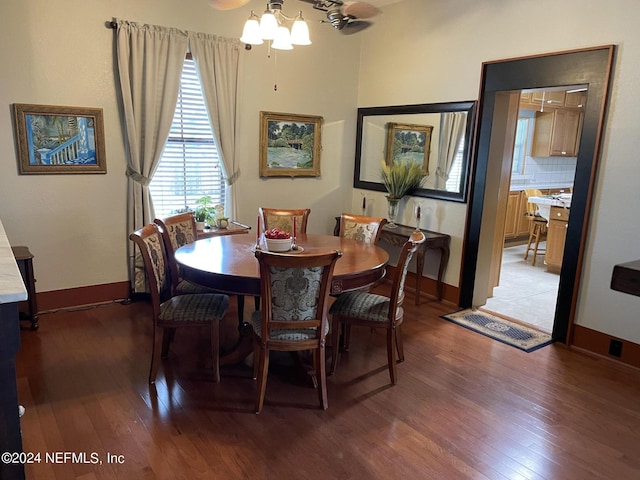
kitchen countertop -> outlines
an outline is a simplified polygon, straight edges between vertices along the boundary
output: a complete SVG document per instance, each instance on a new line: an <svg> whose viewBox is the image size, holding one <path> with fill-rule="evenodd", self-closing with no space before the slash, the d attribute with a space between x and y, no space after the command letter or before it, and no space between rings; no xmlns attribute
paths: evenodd
<svg viewBox="0 0 640 480"><path fill-rule="evenodd" d="M527 202L537 204L539 214L544 218L549 219L551 207L560 207L570 209L572 196L569 192L564 194L529 197Z"/></svg>
<svg viewBox="0 0 640 480"><path fill-rule="evenodd" d="M555 184L541 184L531 185L515 184L510 185L510 191L523 191L529 189L547 190L545 189L559 190L563 189L569 192L573 185Z"/></svg>
<svg viewBox="0 0 640 480"><path fill-rule="evenodd" d="M17 265L7 236L0 220L0 303L12 303L25 300L28 298L26 289L21 275Z"/></svg>

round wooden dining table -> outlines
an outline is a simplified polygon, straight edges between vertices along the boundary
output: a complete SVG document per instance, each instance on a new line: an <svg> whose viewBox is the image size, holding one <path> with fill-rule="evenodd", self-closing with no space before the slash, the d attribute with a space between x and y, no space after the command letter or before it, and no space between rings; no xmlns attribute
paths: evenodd
<svg viewBox="0 0 640 480"><path fill-rule="evenodd" d="M205 238L179 248L175 254L175 259L179 266L182 278L194 283L213 288L223 293L256 296L260 296L260 279L258 262L255 256L256 237L249 234L239 234ZM299 234L296 239L300 250L287 252L288 254L301 255L340 250L342 255L335 265L330 294L335 295L347 291L359 289L373 284L384 277L386 264L389 258L387 252L378 246L336 236L315 234ZM265 245L261 242L261 248L266 249Z"/></svg>
<svg viewBox="0 0 640 480"><path fill-rule="evenodd" d="M238 330L240 334L235 345L221 356L220 365L234 364L243 360L251 351L251 328L243 320L244 296L260 297L260 278L258 261L255 256L256 236L249 234L238 234L204 238L178 248L175 253L175 259L179 267L181 277L188 281L212 288L223 293L238 296ZM330 293L334 295L372 285L383 278L389 257L386 251L378 246L336 236L315 234L299 234L297 240L298 250L286 253L294 255L303 255L340 250L342 255L335 264ZM259 248L266 249L263 239Z"/></svg>

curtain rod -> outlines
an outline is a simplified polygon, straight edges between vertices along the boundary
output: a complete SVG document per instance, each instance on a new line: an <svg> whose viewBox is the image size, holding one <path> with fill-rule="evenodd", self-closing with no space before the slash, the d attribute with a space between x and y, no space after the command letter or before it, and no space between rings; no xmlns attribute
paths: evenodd
<svg viewBox="0 0 640 480"><path fill-rule="evenodd" d="M108 28L113 29L117 29L117 23L115 19L111 19L113 20L107 21L105 22L105 26Z"/></svg>

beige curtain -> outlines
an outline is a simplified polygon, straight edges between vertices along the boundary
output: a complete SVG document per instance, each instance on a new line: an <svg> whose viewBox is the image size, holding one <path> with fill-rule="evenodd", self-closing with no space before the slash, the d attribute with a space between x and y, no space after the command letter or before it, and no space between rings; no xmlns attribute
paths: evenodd
<svg viewBox="0 0 640 480"><path fill-rule="evenodd" d="M116 53L121 95L124 131L125 152L127 159L127 229L131 232L153 221L155 214L148 186L157 166L169 133L177 101L181 74L188 43L187 33L179 30L149 25L142 25L126 21L117 21ZM135 253L132 243L128 241L129 251L128 256L134 292L144 291L144 280L135 266Z"/></svg>
<svg viewBox="0 0 640 480"><path fill-rule="evenodd" d="M203 93L210 120L226 178L226 215L233 219L237 217L237 205L234 184L241 174L237 157L239 132L239 101L240 57L241 42L237 39L232 39L201 33L189 33L189 39L190 49L197 68L203 89Z"/></svg>
<svg viewBox="0 0 640 480"><path fill-rule="evenodd" d="M462 112L449 112L441 114L440 128L439 153L436 172L435 185L435 189L441 190L445 190L446 185L460 142L464 136L466 124L466 113Z"/></svg>

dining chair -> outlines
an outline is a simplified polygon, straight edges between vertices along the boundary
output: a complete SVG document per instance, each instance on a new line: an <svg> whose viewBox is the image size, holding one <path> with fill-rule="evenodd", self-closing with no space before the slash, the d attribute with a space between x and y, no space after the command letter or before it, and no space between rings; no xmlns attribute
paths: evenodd
<svg viewBox="0 0 640 480"><path fill-rule="evenodd" d="M547 230L548 219L541 216L538 212L538 206L534 203L529 202L528 199L531 197L541 196L542 192L538 189L526 189L524 195L524 199L527 203L527 217L529 221L529 235L526 250L524 256L524 260L528 259L529 252L533 252L531 264L535 265L537 255L545 253L545 249L540 247L540 243L545 237Z"/></svg>
<svg viewBox="0 0 640 480"><path fill-rule="evenodd" d="M349 238L369 244L376 244L382 232L382 229L387 222L387 218L365 216L347 213L343 213L340 218L340 226L339 235L344 238Z"/></svg>
<svg viewBox="0 0 640 480"><path fill-rule="evenodd" d="M389 296L360 291L346 292L338 296L329 311L331 318L332 343L335 347L331 365L330 374L335 373L340 350L347 351L349 347L350 331L353 325L368 327L372 329L386 329L386 339L389 375L392 384L397 384L396 349L399 361L404 361L404 353L402 341L401 328L403 317L404 286L410 260L418 248L427 239L422 231L416 230L404 244L401 250L398 262L395 269ZM343 337L343 345L339 345L340 339L340 325L345 325L345 333Z"/></svg>
<svg viewBox="0 0 640 480"><path fill-rule="evenodd" d="M261 309L253 314L250 321L253 330L254 350L254 376L257 380L255 407L256 413L260 413L264 403L269 365L269 354L271 350L291 352L309 350L313 350L313 371L318 381L318 391L320 404L323 409L328 408L325 357L325 342L329 327L327 315L330 286L335 263L342 256L342 252L336 251L313 254L283 254L256 250L255 255L259 263L261 292Z"/></svg>
<svg viewBox="0 0 640 480"><path fill-rule="evenodd" d="M158 225L160 229L167 254L167 260L169 267L171 278L171 283L173 294L216 293L212 289L192 283L181 278L179 273L179 269L175 259L175 251L182 246L195 242L197 239L197 233L195 217L193 212L187 212L165 217L164 219L154 218L154 223Z"/></svg>
<svg viewBox="0 0 640 480"><path fill-rule="evenodd" d="M170 283L170 276L165 247L158 225L150 224L130 234L130 238L139 249L142 257L151 300L153 324L152 351L149 378L149 384L155 383L159 361L158 357L167 358L170 344L177 327L210 327L214 379L215 383L220 380L219 365L219 338L220 322L224 317L229 307L229 299L227 295L216 293L208 293L173 295ZM162 327L162 336L157 332Z"/></svg>
<svg viewBox="0 0 640 480"><path fill-rule="evenodd" d="M167 260L169 265L171 277L171 282L173 294L179 295L201 293L221 293L213 289L193 283L183 279L180 275L179 268L175 259L175 253L177 249L184 245L194 242L197 238L197 232L194 212L187 212L170 216L163 219L156 218L154 221L160 228L167 253ZM237 294L237 308L240 325L244 322L243 314L244 310L244 296ZM255 305L258 310L258 301L256 297Z"/></svg>
<svg viewBox="0 0 640 480"><path fill-rule="evenodd" d="M306 233L308 220L311 209L277 209L260 207L259 212L264 230L275 228L292 233L293 229L293 217L296 216L296 224L297 234Z"/></svg>

